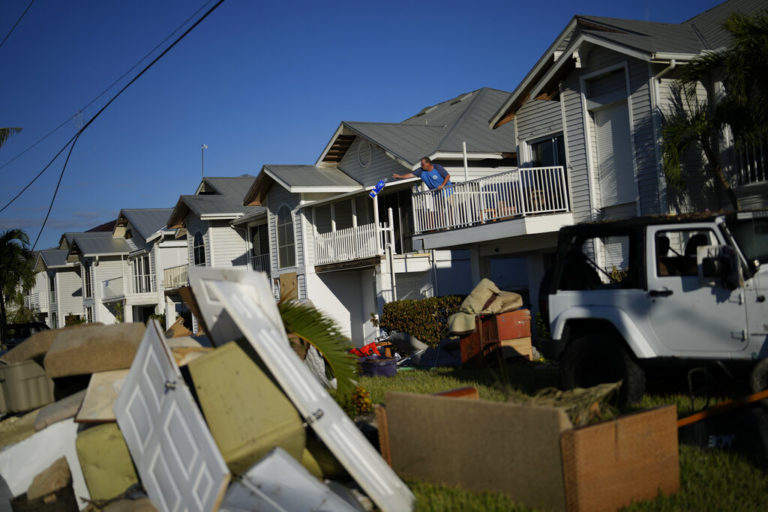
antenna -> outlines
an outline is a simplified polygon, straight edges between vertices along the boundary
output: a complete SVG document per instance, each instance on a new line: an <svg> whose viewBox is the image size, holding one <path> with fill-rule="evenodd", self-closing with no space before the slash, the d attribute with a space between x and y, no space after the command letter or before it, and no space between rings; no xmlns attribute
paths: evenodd
<svg viewBox="0 0 768 512"><path fill-rule="evenodd" d="M209 148L208 147L207 145L203 144L201 146L201 177L205 178L204 177L204 151Z"/></svg>

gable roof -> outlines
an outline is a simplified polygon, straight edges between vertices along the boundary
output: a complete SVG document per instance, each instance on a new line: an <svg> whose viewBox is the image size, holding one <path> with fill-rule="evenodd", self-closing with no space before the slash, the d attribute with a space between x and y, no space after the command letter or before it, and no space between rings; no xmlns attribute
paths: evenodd
<svg viewBox="0 0 768 512"><path fill-rule="evenodd" d="M765 7L765 0L729 0L680 24L674 24L579 15L573 18L502 106L490 119L489 124L494 128L500 128L513 119L518 109L529 100L535 98L550 99L556 95L553 86L562 76L574 67L573 55L584 42L606 47L642 60L663 63L674 61L682 64L705 51L723 48L729 42L729 36L722 25L726 18L734 12L751 13Z"/></svg>
<svg viewBox="0 0 768 512"><path fill-rule="evenodd" d="M322 167L311 165L264 165L261 172L251 186L245 196L243 203L247 205L261 205L272 184L276 182L291 193L345 193L363 190L362 184L352 178L336 167Z"/></svg>
<svg viewBox="0 0 768 512"><path fill-rule="evenodd" d="M515 153L514 129L511 125L500 132L489 129L487 119L496 112L509 96L508 92L487 88L481 88L429 107L399 123L387 123L343 121L317 161L316 165L341 161L352 141L349 137L361 136L379 147L408 168L415 169L423 156L438 157L442 155L458 156L463 150L462 143L466 141L468 156L472 157ZM345 136L343 145L338 143Z"/></svg>
<svg viewBox="0 0 768 512"><path fill-rule="evenodd" d="M67 261L67 250L55 249L46 249L38 252L38 256L36 260L35 271L37 272L47 269L72 268L74 264Z"/></svg>
<svg viewBox="0 0 768 512"><path fill-rule="evenodd" d="M155 233L166 227L166 222L172 211L172 208L157 208L155 209L148 208L144 209L122 209L117 220L113 236L119 236L118 233L119 228L124 227L129 223L136 232L142 239L147 240L151 238Z"/></svg>
<svg viewBox="0 0 768 512"><path fill-rule="evenodd" d="M67 261L73 261L79 256L85 257L127 255L130 249L123 238L113 238L111 231L103 232L81 233L74 233L70 247L67 256Z"/></svg>
<svg viewBox="0 0 768 512"><path fill-rule="evenodd" d="M256 178L248 175L237 177L222 177L204 178L197 190L195 195L181 195L167 220L167 227L172 228L181 228L187 215L191 213L204 220L211 220L215 219L230 220L255 212L258 207L252 206L243 206L244 191L248 191Z"/></svg>

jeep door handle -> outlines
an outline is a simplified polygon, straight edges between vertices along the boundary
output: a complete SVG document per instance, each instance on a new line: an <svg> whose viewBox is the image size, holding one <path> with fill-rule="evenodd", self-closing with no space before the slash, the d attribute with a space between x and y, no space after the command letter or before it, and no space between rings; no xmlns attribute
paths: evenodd
<svg viewBox="0 0 768 512"><path fill-rule="evenodd" d="M673 294L673 291L668 289L664 289L660 290L650 290L649 295L652 297L667 297Z"/></svg>

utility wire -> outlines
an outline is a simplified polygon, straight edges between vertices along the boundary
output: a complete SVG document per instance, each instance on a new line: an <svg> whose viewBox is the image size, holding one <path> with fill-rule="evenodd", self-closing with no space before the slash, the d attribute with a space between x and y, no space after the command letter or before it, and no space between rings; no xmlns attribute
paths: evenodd
<svg viewBox="0 0 768 512"><path fill-rule="evenodd" d="M209 0L185 20L180 25L140 59L130 68L115 80L92 100L74 114L66 119L57 126L21 152L0 166L0 171L34 148L57 131L69 123L72 119L95 103L117 84L121 81L158 49L177 33L186 25L212 1ZM72 139L66 143L69 144Z"/></svg>
<svg viewBox="0 0 768 512"><path fill-rule="evenodd" d="M59 181L49 206L49 214L53 205L71 153L79 137L119 96L129 87L182 40L225 1L219 0L211 8L162 52L146 66L119 91L93 116L89 120L65 145L48 165L18 194L8 203L4 205L0 212L4 211L13 202L41 175L66 148L72 142L69 154L60 174ZM48 216L47 214L37 238L38 240L47 222Z"/></svg>
<svg viewBox="0 0 768 512"><path fill-rule="evenodd" d="M3 46L13 32L29 10L34 2L34 0L31 0L27 7L12 27L0 44L0 49Z"/></svg>

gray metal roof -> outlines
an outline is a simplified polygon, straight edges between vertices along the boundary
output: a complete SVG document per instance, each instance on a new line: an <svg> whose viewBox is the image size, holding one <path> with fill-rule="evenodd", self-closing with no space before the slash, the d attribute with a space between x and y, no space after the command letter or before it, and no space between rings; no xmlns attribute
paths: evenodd
<svg viewBox="0 0 768 512"><path fill-rule="evenodd" d="M509 97L510 93L490 88L482 88L430 107L423 109L420 113L405 120L401 123L381 123L343 122L345 126L413 166L417 165L422 157L441 152L458 153L462 151L462 143L466 141L468 153L499 153L516 151L513 125L505 126L497 130L489 129L488 120Z"/></svg>
<svg viewBox="0 0 768 512"><path fill-rule="evenodd" d="M159 208L155 209L122 209L120 212L120 217L124 217L138 234L145 240L158 231L166 226L166 223L172 211L172 208Z"/></svg>
<svg viewBox="0 0 768 512"><path fill-rule="evenodd" d="M213 177L205 178L201 184L196 195L182 195L166 220L166 225L170 227L176 227L180 225L189 212L199 217L210 216L219 216L225 219L235 219L241 216L263 211L263 207L255 206L243 206L244 197L256 178L252 176L231 177Z"/></svg>
<svg viewBox="0 0 768 512"><path fill-rule="evenodd" d="M768 3L764 0L729 0L699 14L691 19L684 22L683 25L690 25L705 39L705 49L718 49L727 45L730 40L730 35L723 27L723 23L730 14L735 13L753 14L762 9L768 8Z"/></svg>
<svg viewBox="0 0 768 512"><path fill-rule="evenodd" d="M301 192L303 188L310 189L322 188L329 192L344 192L362 189L361 184L337 168L333 167L320 167L312 165L265 165L262 169L292 192Z"/></svg>
<svg viewBox="0 0 768 512"><path fill-rule="evenodd" d="M124 239L114 239L111 232L99 232L95 233L75 233L70 253L75 246L82 256L112 255L119 254L128 254L129 249Z"/></svg>
<svg viewBox="0 0 768 512"><path fill-rule="evenodd" d="M40 251L40 255L46 267L50 269L53 268L58 268L72 266L67 262L66 257L68 252L67 250L53 249L49 249Z"/></svg>

